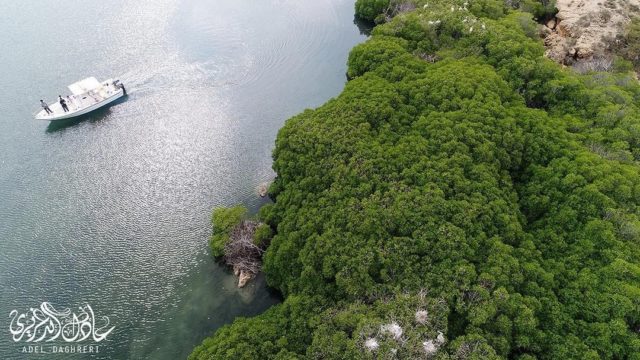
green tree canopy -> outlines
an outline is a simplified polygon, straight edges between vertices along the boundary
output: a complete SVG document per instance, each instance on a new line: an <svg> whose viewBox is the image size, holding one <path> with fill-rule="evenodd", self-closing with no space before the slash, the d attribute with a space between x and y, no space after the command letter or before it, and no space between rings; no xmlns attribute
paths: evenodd
<svg viewBox="0 0 640 360"><path fill-rule="evenodd" d="M330 359L431 357L439 359L537 358L544 359L637 358L640 353L640 221L639 112L640 86L628 73L577 75L545 59L540 41L531 33L533 17L499 1L463 1L429 3L375 28L370 40L354 48L348 60L350 80L340 96L288 120L277 136L273 167L278 175L270 190L276 202L262 211L275 233L263 260L268 283L286 295L284 303L255 318L241 319L221 329L194 351L192 358ZM428 324L415 320L425 311Z"/></svg>

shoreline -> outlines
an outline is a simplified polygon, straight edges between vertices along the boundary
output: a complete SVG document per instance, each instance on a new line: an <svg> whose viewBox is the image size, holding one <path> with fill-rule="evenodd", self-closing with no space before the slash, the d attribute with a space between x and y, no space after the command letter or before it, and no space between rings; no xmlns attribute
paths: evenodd
<svg viewBox="0 0 640 360"><path fill-rule="evenodd" d="M220 329L192 352L189 359L233 358L240 355L258 359L279 356L312 358L408 358L463 355L466 357L509 358L518 355L553 358L576 350L576 356L614 356L586 339L594 337L627 355L637 352L633 321L640 321L631 306L614 316L606 310L615 295L632 302L632 292L639 289L633 279L616 277L610 268L628 269L636 266L626 251L640 256L640 248L632 245L640 232L635 195L620 196L608 181L622 181L628 189L640 188L640 157L630 128L614 127L618 132L608 132L610 124L587 125L593 116L607 116L601 100L612 86L629 97L623 100L625 109L640 114L630 99L640 86L627 70L582 75L565 69L543 57L544 50L531 14L504 7L476 6L477 2L424 4L408 9L386 6L384 0L357 0L356 11L367 11L367 18L379 19L381 12L392 11L391 17L385 17L371 38L350 51L348 81L343 93L314 110L308 110L289 119L279 132L274 152L274 169L278 175L271 187L274 203L262 217L276 232L263 258L268 282L284 294L284 302L253 318L237 320ZM605 326L621 336L613 339L589 327L576 326L588 316L590 301L598 301L598 316L609 320ZM599 275L588 284L571 274L584 271ZM606 284L620 282L635 290L622 294ZM586 285L597 300L572 296ZM562 322L546 323L550 309L563 315ZM551 344L543 338L574 339ZM620 131L630 142L617 142Z"/></svg>

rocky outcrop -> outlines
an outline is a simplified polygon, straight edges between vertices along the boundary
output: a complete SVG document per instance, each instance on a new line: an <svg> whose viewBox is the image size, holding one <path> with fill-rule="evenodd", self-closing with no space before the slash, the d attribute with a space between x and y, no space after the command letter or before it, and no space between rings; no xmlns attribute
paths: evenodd
<svg viewBox="0 0 640 360"><path fill-rule="evenodd" d="M243 269L239 266L235 266L233 270L234 270L234 275L238 277L238 282L237 286L240 288L244 287L247 283L255 277L255 274L250 271Z"/></svg>
<svg viewBox="0 0 640 360"><path fill-rule="evenodd" d="M270 184L270 182L263 182L256 187L256 191L259 196L261 197L265 197L268 195L268 191Z"/></svg>
<svg viewBox="0 0 640 360"><path fill-rule="evenodd" d="M543 27L547 49L546 54L549 58L564 64L570 65L582 60L588 60L596 56L607 55L619 35L622 35L626 26L630 21L632 17L640 14L640 0L557 0L556 6L558 10L556 18L546 23Z"/></svg>

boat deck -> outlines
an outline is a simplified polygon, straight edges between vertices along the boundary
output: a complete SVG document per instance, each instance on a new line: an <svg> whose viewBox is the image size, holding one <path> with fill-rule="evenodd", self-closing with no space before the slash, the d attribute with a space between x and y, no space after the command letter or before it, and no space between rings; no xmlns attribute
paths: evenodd
<svg viewBox="0 0 640 360"><path fill-rule="evenodd" d="M47 119L56 118L64 116L65 118L70 117L77 113L82 113L87 109L103 101L120 92L121 90L110 85L104 86L97 91L93 91L80 95L70 95L68 99L64 97L69 111L65 112L62 108L61 104L57 101L48 105L50 110L54 113L50 114L46 114L46 112L43 108L37 115L37 118L45 120Z"/></svg>

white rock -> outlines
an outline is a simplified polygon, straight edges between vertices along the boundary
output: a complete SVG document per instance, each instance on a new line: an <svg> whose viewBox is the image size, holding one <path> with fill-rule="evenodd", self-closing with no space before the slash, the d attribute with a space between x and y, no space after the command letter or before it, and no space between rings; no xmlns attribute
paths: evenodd
<svg viewBox="0 0 640 360"><path fill-rule="evenodd" d="M254 278L254 275L249 272L242 270L241 270L239 274L238 287L241 288L245 286L250 280Z"/></svg>
<svg viewBox="0 0 640 360"><path fill-rule="evenodd" d="M267 196L270 183L268 182L263 182L256 187L256 191L260 197L265 197Z"/></svg>
<svg viewBox="0 0 640 360"><path fill-rule="evenodd" d="M556 21L555 18L550 20L546 23L546 26L551 29L555 29L556 25Z"/></svg>

